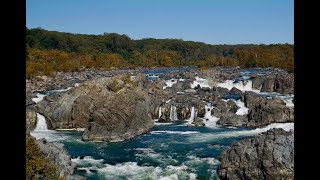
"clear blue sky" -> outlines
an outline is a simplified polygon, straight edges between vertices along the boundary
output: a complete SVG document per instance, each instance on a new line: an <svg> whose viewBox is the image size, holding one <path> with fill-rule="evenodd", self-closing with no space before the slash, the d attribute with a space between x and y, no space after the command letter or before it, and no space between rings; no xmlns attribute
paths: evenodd
<svg viewBox="0 0 320 180"><path fill-rule="evenodd" d="M30 28L40 27L44 29L66 32L86 34L101 34L105 32L113 32L121 34L126 34L134 39L149 38L174 38L186 40L197 41L213 44L243 44L254 43L252 44L294 43L294 0L26 0L27 4L27 27Z"/></svg>

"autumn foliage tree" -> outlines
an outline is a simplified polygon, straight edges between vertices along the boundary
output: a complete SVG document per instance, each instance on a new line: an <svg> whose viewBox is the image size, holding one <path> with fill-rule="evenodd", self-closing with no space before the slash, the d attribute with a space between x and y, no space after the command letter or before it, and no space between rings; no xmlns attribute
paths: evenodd
<svg viewBox="0 0 320 180"><path fill-rule="evenodd" d="M122 35L114 33L105 33L101 35L95 35L75 34L44 30L39 28L31 29L26 29L26 48L27 52L26 59L26 68L27 78L32 78L39 75L53 75L59 71L69 72L82 70L88 68L100 68L104 69L117 68L154 67L193 66L198 66L202 68L208 68L218 66L239 66L248 68L253 67L277 67L286 69L292 72L294 71L294 58L293 45L287 44L255 45L250 44L242 45L212 45L199 42L185 41L177 39L154 39L150 38L138 40L133 40L126 35Z"/></svg>

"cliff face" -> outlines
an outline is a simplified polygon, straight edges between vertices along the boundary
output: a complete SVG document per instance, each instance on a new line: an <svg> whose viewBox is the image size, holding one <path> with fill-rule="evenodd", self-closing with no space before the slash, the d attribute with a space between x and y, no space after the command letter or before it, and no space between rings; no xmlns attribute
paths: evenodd
<svg viewBox="0 0 320 180"><path fill-rule="evenodd" d="M221 163L218 172L220 178L233 180L242 179L290 179L294 179L294 131L287 132L282 129L272 129L253 138L245 139L235 143L220 155Z"/></svg>

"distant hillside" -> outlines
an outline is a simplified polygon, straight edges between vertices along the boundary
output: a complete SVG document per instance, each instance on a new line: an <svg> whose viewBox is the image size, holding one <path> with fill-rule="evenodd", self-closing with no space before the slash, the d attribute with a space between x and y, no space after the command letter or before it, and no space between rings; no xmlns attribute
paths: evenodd
<svg viewBox="0 0 320 180"><path fill-rule="evenodd" d="M112 67L119 68L132 68L140 66L147 67L189 66L198 66L203 68L207 68L215 66L230 66L253 67L278 67L287 69L293 72L294 46L289 44L259 45L248 44L242 45L212 45L199 42L185 41L177 39L150 39L134 40L127 36L114 33L105 33L102 35L95 35L75 34L45 30L37 28L33 29L26 28L27 68L27 78L31 78L37 75L50 75L56 71L75 71L85 68L104 68L108 69Z"/></svg>

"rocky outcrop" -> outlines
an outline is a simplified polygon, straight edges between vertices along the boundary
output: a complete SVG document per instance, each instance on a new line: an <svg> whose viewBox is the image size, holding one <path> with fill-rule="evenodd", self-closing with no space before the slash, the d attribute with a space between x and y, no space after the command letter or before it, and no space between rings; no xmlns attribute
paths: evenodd
<svg viewBox="0 0 320 180"><path fill-rule="evenodd" d="M74 169L77 165L71 161L71 157L61 143L50 143L45 140L45 139L41 139L36 141L40 149L47 159L49 161L56 167L59 173L59 176L64 178L67 180L84 180L87 178L80 176L72 174L74 173Z"/></svg>
<svg viewBox="0 0 320 180"><path fill-rule="evenodd" d="M224 113L217 122L218 125L227 126L239 127L243 127L247 125L248 120L247 116L243 115L239 115L231 113Z"/></svg>
<svg viewBox="0 0 320 180"><path fill-rule="evenodd" d="M159 79L161 78L157 78L150 86L148 89L148 93L152 95L159 95L163 94L163 87L167 84L163 81Z"/></svg>
<svg viewBox="0 0 320 180"><path fill-rule="evenodd" d="M223 152L220 158L221 163L218 170L218 174L221 179L240 180L245 179L249 180L260 179L283 179L294 180L294 135L293 131L287 132L282 129L272 129L253 138L244 139L231 145L231 147Z"/></svg>
<svg viewBox="0 0 320 180"><path fill-rule="evenodd" d="M151 103L151 98L140 92L133 90L125 89L120 92L113 95L108 98L108 101L104 101L104 105L100 108L90 113L89 121L90 123L89 127L84 132L82 139L88 141L121 141L129 139L141 134L146 133L149 129L153 127L154 123L151 117L149 106Z"/></svg>
<svg viewBox="0 0 320 180"><path fill-rule="evenodd" d="M128 79L127 76L116 76L118 77L96 79L82 83L79 87L74 88L62 93L57 93L47 96L40 102L36 104L37 111L46 117L49 129L55 129L60 128L64 129L75 128L86 128L86 129L83 135L83 140L94 141L119 141L131 138L146 132L152 127L154 122L151 117L151 113L154 108L153 101L153 97L148 95L148 93L139 86L139 82Z"/></svg>
<svg viewBox="0 0 320 180"><path fill-rule="evenodd" d="M262 88L261 89L262 92L276 92L288 94L293 94L294 90L294 81L293 74L289 74L281 73L279 74L274 75L276 76L258 76L254 78L253 79L252 84L253 82L253 88L258 89Z"/></svg>
<svg viewBox="0 0 320 180"><path fill-rule="evenodd" d="M249 108L248 118L248 122L246 126L251 127L259 127L267 125L271 123L289 122L293 122L294 120L294 111L293 107L289 107L285 105L285 104L281 99L277 98L268 99L265 97L260 96L255 93L251 92L246 92L244 96L244 100L245 106Z"/></svg>
<svg viewBox="0 0 320 180"><path fill-rule="evenodd" d="M30 106L36 104L32 99L30 96L26 96L26 106Z"/></svg>
<svg viewBox="0 0 320 180"><path fill-rule="evenodd" d="M27 134L35 128L37 123L37 115L35 111L28 109L26 109L26 130Z"/></svg>
<svg viewBox="0 0 320 180"><path fill-rule="evenodd" d="M187 89L190 89L191 87L191 85L189 85L193 82L189 80L184 80L186 81L179 81L176 83L172 85L172 89L176 92L183 91Z"/></svg>

